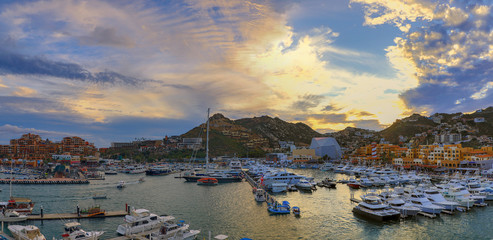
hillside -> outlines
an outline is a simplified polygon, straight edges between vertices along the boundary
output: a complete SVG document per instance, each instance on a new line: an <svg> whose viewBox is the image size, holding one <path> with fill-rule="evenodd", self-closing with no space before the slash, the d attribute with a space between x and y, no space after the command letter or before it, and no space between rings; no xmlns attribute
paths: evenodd
<svg viewBox="0 0 493 240"><path fill-rule="evenodd" d="M429 130L433 130L438 124L434 122L430 119L422 116L418 114L414 114L406 118L400 120L396 120L391 126L381 131L380 130L380 134L388 141L392 143L399 143L400 141L399 136L402 136L408 138L414 137L415 135L423 132L427 132Z"/></svg>
<svg viewBox="0 0 493 240"><path fill-rule="evenodd" d="M211 156L217 156L225 154L234 154L245 155L247 152L251 154L255 153L272 151L279 148L279 141L292 141L298 146L305 146L309 145L313 137L322 136L305 124L301 123L289 123L277 118L273 118L266 116L233 120L228 119L218 112L210 118L209 145ZM205 123L180 136L186 138L193 138L202 137L204 142L206 138L205 129Z"/></svg>

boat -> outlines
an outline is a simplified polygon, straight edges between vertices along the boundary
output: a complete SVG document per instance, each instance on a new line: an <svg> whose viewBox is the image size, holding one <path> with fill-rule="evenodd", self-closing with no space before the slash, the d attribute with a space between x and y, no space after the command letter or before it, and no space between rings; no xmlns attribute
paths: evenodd
<svg viewBox="0 0 493 240"><path fill-rule="evenodd" d="M370 219L377 221L381 221L398 220L400 217L400 212L396 210L391 208L386 204L384 204L380 198L374 193L370 193L365 195L361 196L362 201L358 205L353 208L353 213L357 214Z"/></svg>
<svg viewBox="0 0 493 240"><path fill-rule="evenodd" d="M177 239L183 240L196 239L197 236L200 232L200 230L189 230L189 224L185 224L183 220L178 222L180 223L166 222L160 227L158 231L151 233L151 235L149 239L162 240L170 240L174 239L179 240Z"/></svg>
<svg viewBox="0 0 493 240"><path fill-rule="evenodd" d="M459 206L459 203L452 201L447 201L441 193L435 188L431 188L423 191L424 194L433 204L441 206L445 208L446 210L453 211Z"/></svg>
<svg viewBox="0 0 493 240"><path fill-rule="evenodd" d="M0 215L0 222L18 222L27 220L27 215L21 214L13 210L8 210L4 208L1 212Z"/></svg>
<svg viewBox="0 0 493 240"><path fill-rule="evenodd" d="M206 172L205 174L201 175L198 174L194 172L192 172L182 177L188 182L195 182L202 178L207 177L209 177L217 179L219 184L220 183L240 182L243 180L241 176L237 175L228 174L229 173L221 171L217 172ZM211 168L209 162L209 131L210 109L208 109L207 119L206 126L207 124L206 137L206 171L209 171Z"/></svg>
<svg viewBox="0 0 493 240"><path fill-rule="evenodd" d="M311 191L312 189L312 184L308 181L306 179L302 179L298 181L295 185L298 189L306 191Z"/></svg>
<svg viewBox="0 0 493 240"><path fill-rule="evenodd" d="M21 226L23 225L10 225L9 224L8 229L14 237L14 239L19 240L46 240L45 236L40 232L39 228L33 225Z"/></svg>
<svg viewBox="0 0 493 240"><path fill-rule="evenodd" d="M350 178L347 184L348 187L355 189L359 189L361 186L360 182L353 178Z"/></svg>
<svg viewBox="0 0 493 240"><path fill-rule="evenodd" d="M299 182L300 180L305 179L306 181L306 177L289 172L285 171L279 171L268 174L263 175L263 182L268 188L272 187L270 185L276 182L280 182L288 184L295 184Z"/></svg>
<svg viewBox="0 0 493 240"><path fill-rule="evenodd" d="M202 178L198 180L197 179L197 184L200 185L216 185L218 184L218 180L215 178L206 177Z"/></svg>
<svg viewBox="0 0 493 240"><path fill-rule="evenodd" d="M117 171L113 170L107 170L103 173L105 173L105 175L116 175L119 173Z"/></svg>
<svg viewBox="0 0 493 240"><path fill-rule="evenodd" d="M293 214L298 217L300 216L300 208L295 206L292 208L292 210Z"/></svg>
<svg viewBox="0 0 493 240"><path fill-rule="evenodd" d="M65 232L62 236L64 240L96 240L105 232L103 231L95 231L87 232L80 228L81 223L75 222L69 222L64 224L65 228Z"/></svg>
<svg viewBox="0 0 493 240"><path fill-rule="evenodd" d="M95 199L107 199L107 196L103 194L94 194L92 198Z"/></svg>
<svg viewBox="0 0 493 240"><path fill-rule="evenodd" d="M268 207L268 212L272 214L289 214L291 213L289 205L283 205L276 202L272 205Z"/></svg>
<svg viewBox="0 0 493 240"><path fill-rule="evenodd" d="M392 197L386 200L386 201L389 206L394 209L400 212L400 214L404 217L412 216L416 216L421 210L420 208L413 206L410 204L405 202L402 198L398 197Z"/></svg>
<svg viewBox="0 0 493 240"><path fill-rule="evenodd" d="M276 182L271 184L271 189L270 187L271 192L276 193L287 192L287 186L289 186L285 183L280 182Z"/></svg>
<svg viewBox="0 0 493 240"><path fill-rule="evenodd" d="M120 181L117 186L117 188L122 189L125 187L125 182L124 181Z"/></svg>
<svg viewBox="0 0 493 240"><path fill-rule="evenodd" d="M173 171L170 169L166 167L160 166L155 166L157 167L152 167L145 171L146 175L153 176L159 176L171 174Z"/></svg>
<svg viewBox="0 0 493 240"><path fill-rule="evenodd" d="M132 209L129 215L126 215L124 219L125 223L118 226L117 231L118 234L126 236L143 232L153 230L158 230L163 223L175 219L171 216L159 216L155 214L151 213L146 209Z"/></svg>
<svg viewBox="0 0 493 240"><path fill-rule="evenodd" d="M422 193L415 192L410 195L409 201L413 207L414 206L420 208L422 212L433 214L440 214L442 210L446 209L445 208L441 206L433 204L429 199L425 197Z"/></svg>
<svg viewBox="0 0 493 240"><path fill-rule="evenodd" d="M262 202L266 201L266 193L264 189L256 189L255 192L255 200L258 202Z"/></svg>
<svg viewBox="0 0 493 240"><path fill-rule="evenodd" d="M4 208L9 210L13 210L20 213L28 213L28 214L32 213L34 207L34 203L31 199L27 198L15 197L12 196L12 178L13 180L12 172L13 172L11 169L11 177L9 182L10 186L10 197L8 201L9 202L0 202L0 208ZM12 165L11 168L12 169Z"/></svg>

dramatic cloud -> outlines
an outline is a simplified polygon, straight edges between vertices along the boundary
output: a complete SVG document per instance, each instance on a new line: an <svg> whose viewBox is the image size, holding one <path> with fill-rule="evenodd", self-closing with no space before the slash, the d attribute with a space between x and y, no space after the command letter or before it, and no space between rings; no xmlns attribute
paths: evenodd
<svg viewBox="0 0 493 240"><path fill-rule="evenodd" d="M4 124L6 125L0 126L0 135L5 135L15 137L20 137L18 136L24 134L28 133L32 133L36 134L43 135L43 138L52 137L60 137L73 136L75 135L70 133L64 132L50 131L42 130L31 128L23 128L21 127L8 124Z"/></svg>
<svg viewBox="0 0 493 240"><path fill-rule="evenodd" d="M492 3L480 1L433 1L429 0L403 1L352 0L352 2L363 3L366 9L366 25L376 25L386 23L392 23L401 28L407 23L420 22L414 27L406 28L404 36L395 39L396 46L388 48L390 61L402 63L407 67L403 72L414 72L420 84L415 88L404 91L401 95L407 107L430 112L470 111L482 106L487 102L493 102L493 95L489 90L491 86L491 75L493 71L493 49L491 45L493 38L493 18L491 14Z"/></svg>
<svg viewBox="0 0 493 240"><path fill-rule="evenodd" d="M299 100L293 103L293 108L299 110L303 111L307 111L311 108L317 107L325 97L324 96L307 94L299 97Z"/></svg>

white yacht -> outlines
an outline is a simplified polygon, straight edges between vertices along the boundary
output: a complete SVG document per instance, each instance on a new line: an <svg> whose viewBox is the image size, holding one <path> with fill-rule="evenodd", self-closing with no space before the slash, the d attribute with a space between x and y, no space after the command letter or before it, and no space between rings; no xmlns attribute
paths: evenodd
<svg viewBox="0 0 493 240"><path fill-rule="evenodd" d="M21 226L23 225L10 225L9 224L8 229L14 237L14 239L19 240L46 240L45 236L40 232L39 228L33 225Z"/></svg>
<svg viewBox="0 0 493 240"><path fill-rule="evenodd" d="M264 175L263 178L263 182L268 188L272 187L270 185L275 182L279 182L289 184L295 184L302 179L307 179L303 176L297 175L293 173L285 171L279 171L273 173Z"/></svg>
<svg viewBox="0 0 493 240"><path fill-rule="evenodd" d="M136 166L128 172L131 174L136 174L145 173L147 169L144 166L140 165L138 166Z"/></svg>
<svg viewBox="0 0 493 240"><path fill-rule="evenodd" d="M200 230L189 230L189 224L185 224L182 220L178 223L168 222L164 222L158 231L151 233L151 235L149 239L162 240L169 240L173 239L188 240L195 239L200 232Z"/></svg>
<svg viewBox="0 0 493 240"><path fill-rule="evenodd" d="M459 203L453 201L449 201L445 199L443 195L439 192L437 188L431 188L423 190L424 195L434 204L437 205L444 207L446 210L453 211L459 206Z"/></svg>
<svg viewBox="0 0 493 240"><path fill-rule="evenodd" d="M75 222L69 222L64 224L65 228L65 232L62 236L64 240L96 240L105 232L103 231L95 231L87 232L80 228L81 223Z"/></svg>
<svg viewBox="0 0 493 240"><path fill-rule="evenodd" d="M365 195L361 196L362 201L358 205L353 208L353 212L362 216L378 221L397 220L400 216L400 212L394 209L389 208L388 204L384 204L380 198L374 193L370 193Z"/></svg>
<svg viewBox="0 0 493 240"><path fill-rule="evenodd" d="M312 189L312 185L309 181L305 179L302 179L300 180L294 185L298 188L304 190L310 190Z"/></svg>
<svg viewBox="0 0 493 240"><path fill-rule="evenodd" d="M286 192L287 192L288 184L283 182L275 182L270 185L271 187L271 192L275 193Z"/></svg>
<svg viewBox="0 0 493 240"><path fill-rule="evenodd" d="M159 228L164 222L169 221L174 219L174 217L170 216L161 217L155 214L151 213L145 209L137 209L131 211L130 215L125 215L125 223L118 226L117 233L121 235L130 235Z"/></svg>
<svg viewBox="0 0 493 240"><path fill-rule="evenodd" d="M444 207L437 205L434 204L424 196L424 194L416 192L415 192L410 195L409 201L413 207L414 206L420 208L422 212L433 214L440 214Z"/></svg>
<svg viewBox="0 0 493 240"><path fill-rule="evenodd" d="M451 186L453 187L446 188L442 193L445 198L450 201L454 201L458 202L461 206L468 208L468 209L472 207L477 200L475 197L470 194L470 193L465 187L461 186Z"/></svg>
<svg viewBox="0 0 493 240"><path fill-rule="evenodd" d="M390 207L400 212L402 216L406 217L409 216L415 216L422 210L419 208L414 206L409 203L406 203L402 198L394 196L386 200Z"/></svg>
<svg viewBox="0 0 493 240"><path fill-rule="evenodd" d="M23 221L27 220L27 215L21 214L13 210L3 208L1 212L0 210L0 222L16 222Z"/></svg>
<svg viewBox="0 0 493 240"><path fill-rule="evenodd" d="M264 189L258 188L260 189L256 189L255 194L255 200L258 202L262 202L266 201L266 193Z"/></svg>

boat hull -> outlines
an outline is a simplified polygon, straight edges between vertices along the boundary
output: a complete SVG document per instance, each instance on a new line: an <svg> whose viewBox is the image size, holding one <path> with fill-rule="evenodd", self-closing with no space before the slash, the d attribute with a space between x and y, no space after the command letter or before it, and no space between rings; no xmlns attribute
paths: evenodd
<svg viewBox="0 0 493 240"><path fill-rule="evenodd" d="M379 215L371 214L358 208L359 207L355 207L354 209L353 207L353 213L366 218L376 221L387 221L398 220L400 217L400 213L398 213L390 215Z"/></svg>
<svg viewBox="0 0 493 240"><path fill-rule="evenodd" d="M242 178L236 177L225 177L227 178L221 177L215 177L218 181L218 183L238 182L241 182L242 180ZM203 176L189 176L187 177L182 177L188 182L196 182L200 179L205 177Z"/></svg>

